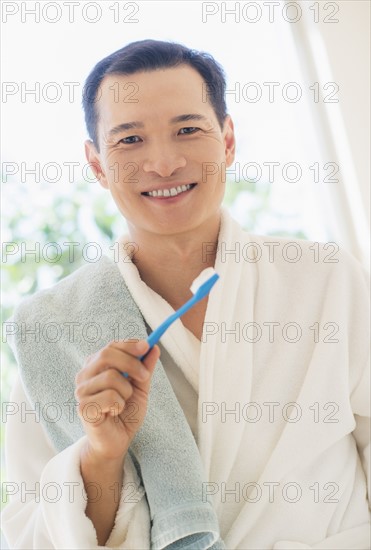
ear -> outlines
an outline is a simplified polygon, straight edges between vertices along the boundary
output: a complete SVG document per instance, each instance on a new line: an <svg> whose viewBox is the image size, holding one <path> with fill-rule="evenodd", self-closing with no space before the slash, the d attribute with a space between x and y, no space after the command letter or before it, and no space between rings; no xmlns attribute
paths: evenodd
<svg viewBox="0 0 371 550"><path fill-rule="evenodd" d="M108 189L109 187L105 174L102 167L99 154L92 140L86 140L84 144L85 148L85 155L88 162L95 176L100 183L104 188Z"/></svg>
<svg viewBox="0 0 371 550"><path fill-rule="evenodd" d="M231 115L227 115L224 122L223 131L223 135L225 147L226 164L228 167L231 166L234 161L235 155L235 142L234 127L233 122L230 116Z"/></svg>

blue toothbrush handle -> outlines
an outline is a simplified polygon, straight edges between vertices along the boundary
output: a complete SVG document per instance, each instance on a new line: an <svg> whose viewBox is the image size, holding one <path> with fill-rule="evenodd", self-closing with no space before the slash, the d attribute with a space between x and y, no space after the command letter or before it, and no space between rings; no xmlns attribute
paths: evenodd
<svg viewBox="0 0 371 550"><path fill-rule="evenodd" d="M149 353L154 346L169 327L174 322L182 315L187 311L202 298L194 295L182 306L175 313L170 315L164 322L147 337L147 341L150 347L146 353L138 357L141 362ZM128 373L122 372L124 377L128 378Z"/></svg>
<svg viewBox="0 0 371 550"><path fill-rule="evenodd" d="M172 314L156 329L148 336L147 341L150 347L147 352L143 355L138 358L142 361L146 357L154 346L160 339L167 329L182 315L200 300L195 296L191 298L173 314Z"/></svg>
<svg viewBox="0 0 371 550"><path fill-rule="evenodd" d="M215 283L219 278L219 274L215 273L199 287L194 295L182 306L178 310L172 314L156 329L148 336L147 341L150 347L146 353L138 358L142 361L161 337L170 325L174 322L208 294ZM123 376L128 377L128 373L122 372Z"/></svg>

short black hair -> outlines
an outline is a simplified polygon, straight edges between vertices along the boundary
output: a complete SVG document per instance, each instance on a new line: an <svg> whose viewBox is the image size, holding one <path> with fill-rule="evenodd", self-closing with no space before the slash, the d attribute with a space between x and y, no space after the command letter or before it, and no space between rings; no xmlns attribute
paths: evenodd
<svg viewBox="0 0 371 550"><path fill-rule="evenodd" d="M98 115L96 108L96 97L99 86L106 75L118 74L127 75L139 72L150 71L163 68L171 68L182 64L186 64L194 68L203 78L207 86L207 96L210 100L219 123L222 129L227 113L225 98L226 79L223 69L210 54L192 49L178 43L148 39L140 41L132 42L98 62L88 76L85 82L82 101L84 110L86 127L90 138L99 151L97 131Z"/></svg>

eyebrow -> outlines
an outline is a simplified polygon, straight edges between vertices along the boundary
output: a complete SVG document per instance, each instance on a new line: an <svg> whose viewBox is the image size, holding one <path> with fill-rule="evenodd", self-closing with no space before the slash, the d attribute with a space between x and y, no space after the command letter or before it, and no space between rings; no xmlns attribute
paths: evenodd
<svg viewBox="0 0 371 550"><path fill-rule="evenodd" d="M133 129L144 128L144 123L139 121L130 122L122 123L114 127L108 132L108 136L112 137L124 131L127 131ZM193 121L202 121L207 122L208 120L205 116L199 114L191 113L189 114L185 114L179 115L170 119L170 124L175 124L180 122Z"/></svg>

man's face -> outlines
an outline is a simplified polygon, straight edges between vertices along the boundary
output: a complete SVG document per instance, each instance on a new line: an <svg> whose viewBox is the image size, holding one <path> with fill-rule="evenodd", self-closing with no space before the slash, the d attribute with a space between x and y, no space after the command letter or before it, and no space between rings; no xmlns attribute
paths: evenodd
<svg viewBox="0 0 371 550"><path fill-rule="evenodd" d="M136 73L131 75L110 75L104 78L97 96L99 154L91 142L86 142L86 153L102 185L110 190L119 209L130 225L137 229L167 235L185 232L194 229L217 215L224 193L225 169L232 164L234 157L234 138L232 121L228 116L222 131L210 102L205 100L205 84L198 72L185 64L175 68ZM147 195L154 190L154 196Z"/></svg>

